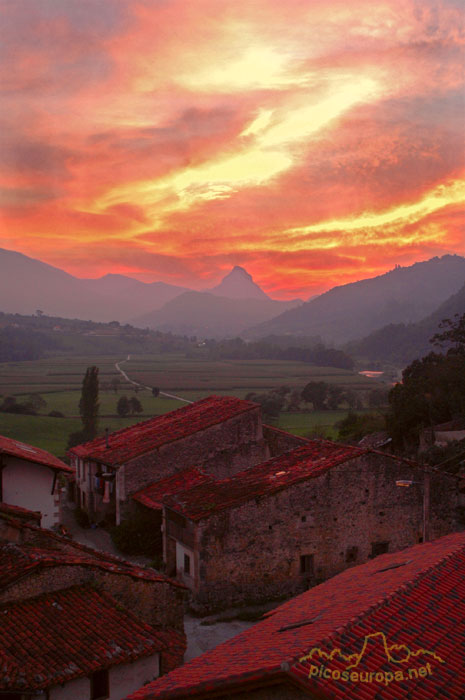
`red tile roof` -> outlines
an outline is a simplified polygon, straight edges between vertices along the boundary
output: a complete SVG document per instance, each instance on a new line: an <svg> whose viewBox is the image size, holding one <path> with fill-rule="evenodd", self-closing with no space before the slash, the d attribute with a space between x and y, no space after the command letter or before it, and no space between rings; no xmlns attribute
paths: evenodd
<svg viewBox="0 0 465 700"><path fill-rule="evenodd" d="M46 594L35 598L0 606L1 631L0 644L0 690L6 691L39 690L56 685L66 683L75 678L89 675L95 671L134 661L141 657L153 655L167 646L166 634L159 635L157 629L139 620L123 608L111 597L87 587L81 586Z"/></svg>
<svg viewBox="0 0 465 700"><path fill-rule="evenodd" d="M306 445L280 455L260 464L237 473L229 479L207 482L164 498L163 501L168 507L181 513L192 520L199 520L207 517L220 510L238 505L243 502L275 492L296 483L319 476L334 466L366 454L369 450L345 445L323 440L309 440Z"/></svg>
<svg viewBox="0 0 465 700"><path fill-rule="evenodd" d="M0 517L4 516L23 519L30 520L34 520L39 524L41 520L41 513L38 511L32 511L28 509L18 506L0 502Z"/></svg>
<svg viewBox="0 0 465 700"><path fill-rule="evenodd" d="M74 470L59 459L45 450L27 444L4 436L0 436L0 455L3 454L19 458L34 463L44 465L58 471L74 473Z"/></svg>
<svg viewBox="0 0 465 700"><path fill-rule="evenodd" d="M170 443L211 427L248 411L258 408L257 404L233 397L211 396L168 413L109 434L109 447L106 447L106 437L100 437L90 442L79 445L69 450L69 454L95 461L111 466L116 466L134 458L152 451L163 445Z"/></svg>
<svg viewBox="0 0 465 700"><path fill-rule="evenodd" d="M192 468L182 470L170 476L155 482L133 494L132 498L146 507L156 510L162 510L162 499L167 496L203 483L215 481L212 476L196 468Z"/></svg>
<svg viewBox="0 0 465 700"><path fill-rule="evenodd" d="M432 542L415 546L393 554L382 555L363 565L351 568L278 607L258 624L131 695L131 700L140 700L209 697L209 693L247 688L249 683L288 682L297 684L313 697L330 700L376 700L401 700L409 698L463 700L465 684L465 533L455 533ZM329 653L339 648L344 655L359 653L360 659L359 672L397 671L406 667L390 662L381 643L385 639L392 655L399 660L422 649L426 652L411 657L408 667L417 667L431 661L432 675L387 683L372 678L374 682L346 682L309 676L309 660L303 660L316 646ZM322 663L339 670L348 667L339 655L331 661L322 660L315 651L311 656L318 669ZM393 644L406 646L392 649Z"/></svg>
<svg viewBox="0 0 465 700"><path fill-rule="evenodd" d="M20 545L10 544L0 545L0 589L9 585L26 575L41 568L69 565L74 566L92 567L118 574L153 582L166 583L177 588L185 589L184 584L157 572L149 567L141 567L108 554L93 549L32 525L16 521L17 528L27 528L37 535L36 542L25 543Z"/></svg>

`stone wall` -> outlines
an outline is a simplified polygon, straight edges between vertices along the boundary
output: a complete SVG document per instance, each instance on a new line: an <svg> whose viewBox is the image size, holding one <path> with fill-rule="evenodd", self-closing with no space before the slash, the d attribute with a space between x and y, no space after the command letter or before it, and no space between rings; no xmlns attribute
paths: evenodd
<svg viewBox="0 0 465 700"><path fill-rule="evenodd" d="M153 452L130 461L118 473L120 496L133 493L152 482L170 475L179 470L190 467L201 467L217 478L224 478L267 459L269 455L267 445L263 437L260 410L259 406L228 420L193 434L181 440L166 444Z"/></svg>
<svg viewBox="0 0 465 700"><path fill-rule="evenodd" d="M422 541L423 490L421 485L404 488L397 487L395 483L398 479L422 480L423 475L420 469L380 455L369 454L332 468L319 477L299 483L266 497L255 499L237 507L220 511L197 524L197 537L199 560L194 604L201 610L210 610L293 595L338 573L349 566L360 564L384 548L391 553ZM431 540L456 529L456 480L441 473L433 477L431 485Z"/></svg>

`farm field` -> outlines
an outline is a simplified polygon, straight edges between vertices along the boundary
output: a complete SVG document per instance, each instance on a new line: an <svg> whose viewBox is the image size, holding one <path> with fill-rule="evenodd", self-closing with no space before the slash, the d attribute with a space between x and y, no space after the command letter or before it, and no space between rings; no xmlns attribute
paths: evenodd
<svg viewBox="0 0 465 700"><path fill-rule="evenodd" d="M230 360L208 361L173 353L169 354L130 356L130 360L115 356L101 356L57 357L28 362L12 362L0 364L0 395L16 397L17 401L25 400L30 394L39 393L46 403L37 416L0 413L0 433L44 448L59 456L64 456L69 433L79 430L81 426L78 407L83 376L87 367L96 364L99 368L100 385L100 430L121 428L152 416L162 414L186 404L178 400L160 396L155 398L147 388L136 392L133 384L126 382L114 366L117 361L132 380L193 401L212 394L233 395L243 399L249 392L261 393L283 385L301 390L309 381L323 381L361 392L380 386L378 382L347 370L315 367L299 362L271 360ZM299 435L306 435L319 425L325 435L336 437L336 432L332 426L346 415L346 410L299 413L282 413L274 425ZM116 415L116 402L124 393L129 397L136 395L143 407L143 413L122 419ZM46 415L51 411L60 411L64 418L53 418ZM120 380L116 391L109 387L113 379Z"/></svg>
<svg viewBox="0 0 465 700"><path fill-rule="evenodd" d="M311 411L307 413L301 412L284 412L280 414L279 418L271 423L273 426L299 436L306 437L310 437L313 432L317 435L331 439L336 439L338 435L338 429L334 426L348 415L346 410L328 410L326 411ZM360 414L369 412L368 410L357 410L353 413Z"/></svg>

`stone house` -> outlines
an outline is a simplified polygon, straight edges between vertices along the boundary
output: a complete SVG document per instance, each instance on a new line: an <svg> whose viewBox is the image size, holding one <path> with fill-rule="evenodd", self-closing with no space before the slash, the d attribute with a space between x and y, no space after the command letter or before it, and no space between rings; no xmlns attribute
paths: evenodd
<svg viewBox="0 0 465 700"><path fill-rule="evenodd" d="M202 611L293 595L350 567L383 553L396 551L421 541L423 534L423 482L426 474L420 465L368 448L353 447L324 440L311 440L305 445L221 481L207 481L164 498L164 555L168 575L177 575L192 591L193 605ZM458 497L457 480L454 476L435 472L431 476L431 503L429 518L430 540L456 530ZM401 480L414 482L411 488L399 488L395 483Z"/></svg>
<svg viewBox="0 0 465 700"><path fill-rule="evenodd" d="M142 568L76 543L4 512L0 517L0 616L1 622L0 649L0 696L13 700L21 700L37 695L51 700L108 698L119 700L147 681L173 669L182 663L186 643L183 626L185 586L148 568Z"/></svg>
<svg viewBox="0 0 465 700"><path fill-rule="evenodd" d="M76 474L77 497L80 505L88 511L92 519L112 518L118 523L130 514L133 507L131 495L155 482L192 466L199 467L216 479L224 478L267 459L271 456L305 443L304 439L262 425L260 405L233 397L211 396L181 408L70 449L71 464Z"/></svg>
<svg viewBox="0 0 465 700"><path fill-rule="evenodd" d="M264 615L264 619L245 631L132 694L127 700L233 699L254 700L361 700L406 700L410 699L435 700L442 698L460 700L464 698L465 678L464 642L465 636L465 533L460 532L392 554L384 554L364 564L353 567L290 600Z"/></svg>
<svg viewBox="0 0 465 700"><path fill-rule="evenodd" d="M59 474L73 474L74 470L53 455L42 449L0 435L0 502L21 507L33 511L40 511L42 518L42 526L50 528L60 523L60 490L58 479Z"/></svg>

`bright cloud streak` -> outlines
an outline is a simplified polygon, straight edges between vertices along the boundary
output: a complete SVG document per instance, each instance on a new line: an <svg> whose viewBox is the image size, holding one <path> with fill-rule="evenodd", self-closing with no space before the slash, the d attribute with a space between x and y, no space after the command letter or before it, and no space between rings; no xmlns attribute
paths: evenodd
<svg viewBox="0 0 465 700"><path fill-rule="evenodd" d="M274 178L291 167L296 157L291 154L290 147L295 143L302 144L319 131L329 125L356 104L376 94L376 84L370 79L357 79L352 76L348 84L343 84L331 95L315 104L299 107L286 106L281 109L282 115L273 123L272 111L264 111L242 132L242 136L256 135L251 145L238 154L221 158L215 162L207 162L195 168L190 168L159 180L133 184L128 188L120 188L106 195L100 203L101 208L136 198L149 208L165 197L168 190L173 190L178 198L177 203L165 207L166 213L191 206L198 199L216 199L231 196L238 188L252 185L256 186Z"/></svg>
<svg viewBox="0 0 465 700"><path fill-rule="evenodd" d="M344 0L279 1L150 0L88 1L0 0L2 78L0 209L0 246L15 249L85 277L110 272L129 272L144 279L159 279L198 287L209 286L234 264L244 265L265 288L286 297L314 293L331 286L447 252L465 253L463 224L464 178L464 19L458 0L356 0L349 5Z"/></svg>
<svg viewBox="0 0 465 700"><path fill-rule="evenodd" d="M305 227L290 229L285 233L293 235L342 231L346 234L353 231L372 229L382 229L393 224L410 223L418 221L433 213L438 211L450 205L465 204L465 180L458 180L451 183L441 185L434 190L428 193L417 202L407 204L403 204L383 212L376 213L372 212L366 212L357 217L351 218L331 220ZM338 243L330 242L332 247Z"/></svg>

